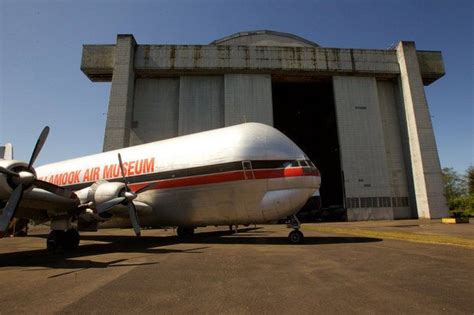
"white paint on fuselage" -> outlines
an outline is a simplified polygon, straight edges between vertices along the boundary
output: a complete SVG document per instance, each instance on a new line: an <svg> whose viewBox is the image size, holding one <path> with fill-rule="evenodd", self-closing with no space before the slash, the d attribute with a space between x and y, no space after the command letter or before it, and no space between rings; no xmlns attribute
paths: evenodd
<svg viewBox="0 0 474 315"><path fill-rule="evenodd" d="M137 200L149 204L153 209L153 213L140 218L143 225L196 226L200 225L258 223L272 221L291 215L298 211L320 185L320 176L300 176L269 179L250 179L224 183L152 190L140 195ZM257 123L247 123L239 125L208 131L161 141L98 154L51 164L36 168L37 176L46 178L59 173L88 169L117 163L117 153L121 154L124 162L139 160L146 158L154 158L154 172L162 172L230 162L252 160L303 160L307 159L303 151L282 133L272 127ZM129 224L127 219L121 223L120 216L106 223L107 226Z"/></svg>

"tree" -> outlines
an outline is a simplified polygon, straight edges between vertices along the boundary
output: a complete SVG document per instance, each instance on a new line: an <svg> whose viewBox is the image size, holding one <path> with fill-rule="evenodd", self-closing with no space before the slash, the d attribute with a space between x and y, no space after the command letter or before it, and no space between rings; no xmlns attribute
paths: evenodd
<svg viewBox="0 0 474 315"><path fill-rule="evenodd" d="M448 203L454 199L461 196L465 193L465 182L463 178L452 168L444 168L442 169L444 184L444 190Z"/></svg>
<svg viewBox="0 0 474 315"><path fill-rule="evenodd" d="M474 195L474 167L472 164L466 171L466 176L465 174L467 185L467 189L469 194Z"/></svg>
<svg viewBox="0 0 474 315"><path fill-rule="evenodd" d="M458 214L461 214L465 216L474 216L474 166L470 166L466 171L463 177L452 168L443 168L444 190L450 210Z"/></svg>

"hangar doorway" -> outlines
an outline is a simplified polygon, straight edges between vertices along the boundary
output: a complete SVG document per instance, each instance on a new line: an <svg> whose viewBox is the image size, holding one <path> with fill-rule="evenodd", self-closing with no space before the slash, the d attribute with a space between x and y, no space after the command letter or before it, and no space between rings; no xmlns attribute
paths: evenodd
<svg viewBox="0 0 474 315"><path fill-rule="evenodd" d="M273 81L272 88L274 127L281 131L296 143L309 157L320 170L322 178L322 184L320 189L322 208L341 208L343 204L343 187L336 117L332 81L291 82Z"/></svg>

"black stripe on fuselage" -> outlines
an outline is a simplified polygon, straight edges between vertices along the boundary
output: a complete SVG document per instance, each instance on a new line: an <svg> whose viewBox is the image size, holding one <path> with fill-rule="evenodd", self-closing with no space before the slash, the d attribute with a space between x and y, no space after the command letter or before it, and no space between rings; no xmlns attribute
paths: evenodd
<svg viewBox="0 0 474 315"><path fill-rule="evenodd" d="M130 176L126 176L128 183L132 184L136 183L149 182L158 180L173 179L187 177L198 176L221 173L233 171L239 171L243 170L243 161L239 161L235 162L232 162L196 167L160 172L152 173ZM297 160L253 160L255 161L250 161L254 170L259 169L276 169L291 166L300 166ZM86 182L84 183L61 186L73 190L78 190L89 186L95 182ZM123 182L122 178L104 179L109 182Z"/></svg>

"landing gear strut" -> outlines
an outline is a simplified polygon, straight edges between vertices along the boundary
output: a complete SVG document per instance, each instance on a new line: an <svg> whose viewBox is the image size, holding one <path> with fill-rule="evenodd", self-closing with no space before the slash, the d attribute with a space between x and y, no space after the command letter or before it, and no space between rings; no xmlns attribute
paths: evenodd
<svg viewBox="0 0 474 315"><path fill-rule="evenodd" d="M63 250L68 251L76 249L79 246L80 238L79 232L76 229L72 228L65 231L63 230L52 230L49 234L47 240L47 247L48 251L53 252L59 250Z"/></svg>
<svg viewBox="0 0 474 315"><path fill-rule="evenodd" d="M232 235L233 234L238 232L238 226L237 224L235 225L231 225L227 226L229 227L229 231Z"/></svg>
<svg viewBox="0 0 474 315"><path fill-rule="evenodd" d="M177 228L177 233L178 237L183 238L192 238L190 237L194 236L194 227L181 227L181 226Z"/></svg>
<svg viewBox="0 0 474 315"><path fill-rule="evenodd" d="M296 215L292 215L286 222L288 228L292 228L293 230L289 233L288 237L289 241L293 244L299 244L303 243L304 237L303 233L299 230L300 228L300 223Z"/></svg>

